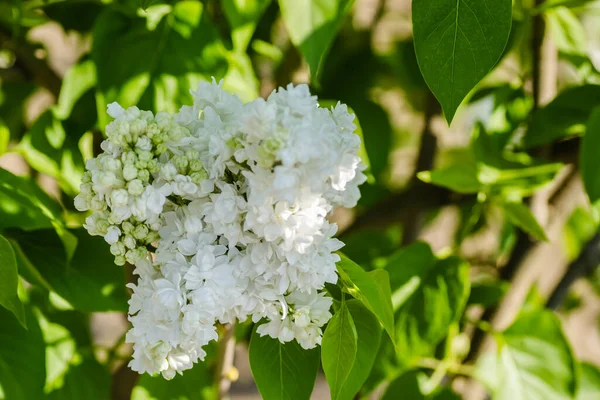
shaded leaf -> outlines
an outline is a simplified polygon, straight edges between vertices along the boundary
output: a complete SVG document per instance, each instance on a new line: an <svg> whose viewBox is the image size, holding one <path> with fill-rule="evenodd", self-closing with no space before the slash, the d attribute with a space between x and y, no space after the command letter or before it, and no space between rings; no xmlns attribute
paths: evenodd
<svg viewBox="0 0 600 400"><path fill-rule="evenodd" d="M256 28L258 22L263 13L272 0L223 0L222 5L223 9L232 29L232 38L235 49L240 52L245 52Z"/></svg>
<svg viewBox="0 0 600 400"><path fill-rule="evenodd" d="M593 110L587 123L586 134L582 140L580 148L580 165L582 177L586 191L591 202L594 203L600 200L600 160L596 151L600 148L600 106Z"/></svg>
<svg viewBox="0 0 600 400"><path fill-rule="evenodd" d="M26 328L26 323L23 305L17 296L18 282L18 274L17 265L14 252L8 240L0 234L0 305L12 312L22 326Z"/></svg>
<svg viewBox="0 0 600 400"><path fill-rule="evenodd" d="M143 374L133 390L131 400L177 400L216 399L213 383L213 377L205 362L198 362L192 369L187 371L182 375L177 375L171 380L164 379L161 375L151 376L147 374Z"/></svg>
<svg viewBox="0 0 600 400"><path fill-rule="evenodd" d="M262 337L254 329L249 346L249 358L252 374L263 399L268 400L298 400L309 399L313 389L319 367L320 353L318 347L308 350L303 349L297 342L293 341L283 344L279 340L271 338L267 335Z"/></svg>
<svg viewBox="0 0 600 400"><path fill-rule="evenodd" d="M510 202L503 202L502 206L509 221L537 239L543 241L549 241L544 230L539 224L535 217L527 205L522 203Z"/></svg>

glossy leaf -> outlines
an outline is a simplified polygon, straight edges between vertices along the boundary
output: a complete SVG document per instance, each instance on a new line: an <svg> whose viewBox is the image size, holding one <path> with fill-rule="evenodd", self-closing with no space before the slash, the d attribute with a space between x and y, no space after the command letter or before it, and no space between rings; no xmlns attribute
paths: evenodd
<svg viewBox="0 0 600 400"><path fill-rule="evenodd" d="M582 141L580 149L580 165L582 177L586 191L591 202L594 203L600 200L600 160L597 151L600 147L600 107L596 107L591 114L587 124L586 134Z"/></svg>
<svg viewBox="0 0 600 400"><path fill-rule="evenodd" d="M0 382L6 399L17 400L44 399L44 387L46 375L44 342L39 325L31 309L26 307L25 312L28 330L20 325L10 312L0 307L0 320L2 324L0 330Z"/></svg>
<svg viewBox="0 0 600 400"><path fill-rule="evenodd" d="M357 335L357 351L353 366L339 393L339 399L352 399L358 392L364 383L372 369L378 352L382 334L382 329L375 316L358 300L348 300L346 305L352 317Z"/></svg>
<svg viewBox="0 0 600 400"><path fill-rule="evenodd" d="M16 260L14 252L8 240L0 234L0 305L13 313L21 325L26 329L26 323L23 305L17 296L18 282L18 273Z"/></svg>
<svg viewBox="0 0 600 400"><path fill-rule="evenodd" d="M571 351L562 331L559 320L551 311L541 310L526 310L517 319L501 336L499 340L499 354L497 360L497 377L498 381L493 400L524 400L535 399L554 400L574 398L576 388L575 365Z"/></svg>
<svg viewBox="0 0 600 400"><path fill-rule="evenodd" d="M268 336L261 337L255 329L252 334L249 347L249 360L252 373L257 386L263 399L268 400L302 400L309 399L313 389L319 367L320 354L319 347L308 350L303 349L295 340L284 344Z"/></svg>
<svg viewBox="0 0 600 400"><path fill-rule="evenodd" d="M322 367L329 385L332 400L343 398L340 395L341 390L353 367L356 358L357 348L357 332L351 313L343 300L341 306L328 323L327 327L323 335L321 349Z"/></svg>
<svg viewBox="0 0 600 400"><path fill-rule="evenodd" d="M323 62L346 15L353 5L354 0L278 0L282 17L284 21L292 42L298 49L309 65L313 80L317 80Z"/></svg>
<svg viewBox="0 0 600 400"><path fill-rule="evenodd" d="M387 272L383 270L375 270L368 273L350 259L341 254L341 261L337 263L338 270L344 289L351 295L363 303L378 319L389 336L393 341L394 335L394 323L389 276Z"/></svg>
<svg viewBox="0 0 600 400"><path fill-rule="evenodd" d="M529 147L540 146L574 134L581 134L585 132L585 125L594 108L599 105L600 93L600 85L585 85L566 89L558 94L556 98L544 107L538 110L533 114L533 118L524 138L524 146Z"/></svg>
<svg viewBox="0 0 600 400"><path fill-rule="evenodd" d="M510 202L501 203L504 210L509 221L537 239L543 241L549 241L544 230L539 224L535 217L527 205L522 203Z"/></svg>
<svg viewBox="0 0 600 400"><path fill-rule="evenodd" d="M412 2L412 15L415 49L419 66L427 84L442 106L447 121L451 122L459 105L472 88L491 70L501 57L508 40L512 22L512 0L501 0L493 2L486 0L417 0Z"/></svg>
<svg viewBox="0 0 600 400"><path fill-rule="evenodd" d="M428 257L416 262L406 263L399 256L395 261L386 267L394 277L392 279L397 286L393 287L395 297L401 294L400 306L396 312L396 341L398 348L403 350L398 354L400 358L408 362L419 356L430 355L435 347L447 334L451 324L459 318L466 304L469 294L469 267L466 262L456 257L452 257L433 261Z"/></svg>

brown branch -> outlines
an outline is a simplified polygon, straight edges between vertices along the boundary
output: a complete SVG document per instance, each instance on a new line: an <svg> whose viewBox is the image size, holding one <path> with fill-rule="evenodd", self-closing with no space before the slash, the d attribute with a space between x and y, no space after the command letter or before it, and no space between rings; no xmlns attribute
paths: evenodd
<svg viewBox="0 0 600 400"><path fill-rule="evenodd" d="M229 391L232 382L231 377L231 370L233 369L233 365L235 352L235 343L234 324L228 324L223 326L223 334L218 344L218 356L215 374L215 380L218 390L218 399L224 399Z"/></svg>

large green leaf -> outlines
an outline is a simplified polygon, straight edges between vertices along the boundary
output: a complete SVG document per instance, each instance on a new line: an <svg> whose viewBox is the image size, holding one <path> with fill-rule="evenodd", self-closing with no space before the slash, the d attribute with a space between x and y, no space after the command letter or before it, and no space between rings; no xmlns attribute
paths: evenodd
<svg viewBox="0 0 600 400"><path fill-rule="evenodd" d="M212 399L216 398L214 391L213 381L213 377L205 362L198 362L191 370L187 371L182 375L177 375L171 380L166 380L160 375L154 377L147 374L143 374L133 390L131 400L181 400Z"/></svg>
<svg viewBox="0 0 600 400"><path fill-rule="evenodd" d="M38 283L57 293L77 309L84 311L107 311L112 310L125 311L127 307L127 294L125 290L125 277L123 269L115 265L107 245L101 237L91 236L82 228L71 232L79 241L70 262L67 258L65 249L58 235L53 230L40 230L32 232L11 232L11 237L16 241L15 248L19 269L31 283Z"/></svg>
<svg viewBox="0 0 600 400"><path fill-rule="evenodd" d="M524 138L524 146L529 147L543 145L572 134L582 134L585 130L585 125L593 109L600 104L600 85L585 85L566 89L559 94L554 100L544 107L535 112L531 123Z"/></svg>
<svg viewBox="0 0 600 400"><path fill-rule="evenodd" d="M596 107L593 111L587 123L586 134L583 139L580 148L580 164L581 172L585 188L591 202L594 203L600 199L600 159L596 152L600 147L600 107Z"/></svg>
<svg viewBox="0 0 600 400"><path fill-rule="evenodd" d="M576 388L575 363L568 344L562 332L559 319L550 311L544 310L526 310L517 319L498 339L499 352L497 360L496 372L498 380L493 400L529 400L533 399L556 400L570 399L574 397Z"/></svg>
<svg viewBox="0 0 600 400"><path fill-rule="evenodd" d="M249 360L252 373L257 386L263 399L268 400L298 400L309 399L313 389L319 367L320 354L319 347L309 350L305 350L295 341L282 344L279 340L271 338L267 335L261 337L255 329L252 334L249 347Z"/></svg>
<svg viewBox="0 0 600 400"><path fill-rule="evenodd" d="M0 318L2 322L0 330L0 384L7 400L21 400L44 399L43 393L46 375L44 342L40 328L34 315L30 308L26 308L25 312L28 329L23 328L15 318L5 308L0 308Z"/></svg>
<svg viewBox="0 0 600 400"><path fill-rule="evenodd" d="M317 80L322 64L337 33L345 16L352 7L354 0L278 0L282 16L292 42L299 50L309 65L313 80Z"/></svg>
<svg viewBox="0 0 600 400"><path fill-rule="evenodd" d="M346 301L342 301L341 306L328 323L327 327L323 335L321 356L323 369L329 385L332 400L339 399L353 398L340 396L343 386L351 371L356 360L357 346L357 333L353 318L345 302Z"/></svg>
<svg viewBox="0 0 600 400"><path fill-rule="evenodd" d="M232 38L235 49L241 52L245 52L256 28L257 24L265 9L270 4L272 0L223 0L222 5L223 9L232 29Z"/></svg>
<svg viewBox="0 0 600 400"><path fill-rule="evenodd" d="M427 252L422 251L422 257L405 260L401 257L394 257L386 267L392 278L395 304L399 305L396 315L396 344L400 350L399 357L408 363L417 356L430 355L435 347L447 334L451 324L461 315L469 295L469 266L464 260L454 257L438 260L432 259Z"/></svg>
<svg viewBox="0 0 600 400"><path fill-rule="evenodd" d="M9 242L0 234L0 305L13 313L22 326L26 328L26 323L23 305L17 296L18 282L18 274L17 265L14 252Z"/></svg>
<svg viewBox="0 0 600 400"><path fill-rule="evenodd" d="M587 363L582 363L578 365L578 385L577 394L574 400L596 400L600 392L600 370L597 366Z"/></svg>
<svg viewBox="0 0 600 400"><path fill-rule="evenodd" d="M412 4L412 15L415 49L420 69L429 87L441 104L448 123L452 120L458 107L464 98L475 85L491 70L501 57L508 40L512 22L512 0L491 1L487 0L414 0Z"/></svg>
<svg viewBox="0 0 600 400"><path fill-rule="evenodd" d="M190 91L202 79L210 79L211 75L218 79L223 77L227 68L226 51L205 11L201 2L189 1L175 3L171 12L164 16L153 30L148 29L146 18L131 17L116 11L107 10L102 13L96 22L93 34L94 39L92 58L96 66L98 86L101 96L99 103L99 116L104 118L105 105L116 100L125 107L139 104L141 108L172 112L176 111L182 104L191 102Z"/></svg>
<svg viewBox="0 0 600 400"><path fill-rule="evenodd" d="M529 207L522 203L512 202L503 202L502 206L509 221L520 228L525 232L542 241L549 241L544 230L539 224Z"/></svg>
<svg viewBox="0 0 600 400"><path fill-rule="evenodd" d="M358 300L350 300L345 303L352 317L357 334L357 351L353 366L339 393L339 399L352 399L356 395L363 385L372 369L378 352L382 334L382 329L375 316Z"/></svg>
<svg viewBox="0 0 600 400"><path fill-rule="evenodd" d="M345 256L341 253L341 260L337 265L340 277L345 290L351 295L362 302L378 319L392 340L394 337L394 321L391 297L391 293L389 277L387 272L383 270L376 270L369 272L364 271L361 267Z"/></svg>

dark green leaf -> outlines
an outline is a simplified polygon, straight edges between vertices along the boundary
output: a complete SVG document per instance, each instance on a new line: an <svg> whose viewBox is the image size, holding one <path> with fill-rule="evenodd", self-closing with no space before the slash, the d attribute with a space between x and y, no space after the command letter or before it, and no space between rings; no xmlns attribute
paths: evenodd
<svg viewBox="0 0 600 400"><path fill-rule="evenodd" d="M39 325L31 309L26 307L25 312L28 329L23 328L10 312L0 307L0 320L2 324L0 331L0 382L6 399L15 400L21 400L44 399L43 393L46 375L44 342Z"/></svg>
<svg viewBox="0 0 600 400"><path fill-rule="evenodd" d="M339 399L353 398L340 396L343 386L351 371L356 360L357 346L357 333L352 316L345 302L343 300L340 308L334 315L329 322L323 335L321 349L322 366L329 385L332 400Z"/></svg>
<svg viewBox="0 0 600 400"><path fill-rule="evenodd" d="M20 271L28 271L30 276L23 275L34 283L40 283L48 289L56 292L78 310L87 311L108 311L112 310L125 311L127 307L127 294L125 290L124 281L125 276L122 268L115 265L108 246L101 237L88 235L82 228L71 232L79 241L71 261L67 260L66 252L57 234L51 230L39 230L31 233L21 232L13 232L11 236L15 239L18 245L16 252Z"/></svg>
<svg viewBox="0 0 600 400"><path fill-rule="evenodd" d="M600 370L598 367L588 363L580 363L578 366L578 385L577 394L574 400L597 400L598 396L600 393Z"/></svg>
<svg viewBox="0 0 600 400"><path fill-rule="evenodd" d="M556 316L550 311L544 310L526 310L517 319L499 338L499 354L497 360L497 384L493 399L498 400L528 400L532 399L559 400L574 398L576 385L575 372L575 363L568 344L561 329L560 322Z"/></svg>
<svg viewBox="0 0 600 400"><path fill-rule="evenodd" d="M321 66L343 21L345 16L352 7L354 0L278 0L282 16L293 44L298 48L310 67L312 79L316 81L320 73Z"/></svg>
<svg viewBox="0 0 600 400"><path fill-rule="evenodd" d="M524 146L529 147L540 146L568 136L572 134L582 134L585 130L585 125L593 109L600 104L600 85L585 85L567 89L561 92L554 100L544 107L534 113L532 121L524 138Z"/></svg>
<svg viewBox="0 0 600 400"><path fill-rule="evenodd" d="M503 202L502 206L509 221L537 239L543 241L549 241L544 230L539 224L535 217L532 213L528 206L522 203L510 202Z"/></svg>
<svg viewBox="0 0 600 400"><path fill-rule="evenodd" d="M393 381L388 387L382 399L383 400L396 400L400 399L421 400L425 400L425 396L421 392L418 379L419 373L415 371L410 371L405 373Z"/></svg>
<svg viewBox="0 0 600 400"><path fill-rule="evenodd" d="M398 355L403 360L409 362L419 356L430 355L435 347L447 334L451 324L457 320L462 313L469 295L469 267L466 262L456 257L437 260L432 260L427 253L423 252L422 258L405 264L401 257L394 257L394 262L389 264L387 268L394 277L392 279L397 286L393 287L395 297L402 297L398 302L400 306L396 314L396 341L398 348L403 350Z"/></svg>
<svg viewBox="0 0 600 400"><path fill-rule="evenodd" d="M256 28L256 26L266 7L270 4L272 0L223 0L222 5L223 9L232 29L232 38L235 50L245 52Z"/></svg>
<svg viewBox="0 0 600 400"><path fill-rule="evenodd" d="M60 206L44 192L32 181L26 178L16 176L5 170L0 168L0 229L17 227L26 230L49 228L53 226L52 222L57 219L61 212Z"/></svg>
<svg viewBox="0 0 600 400"><path fill-rule="evenodd" d="M304 350L295 340L284 344L266 335L262 337L254 329L249 346L249 360L253 376L261 395L264 400L300 400L309 399L313 389L319 367L320 353L318 347L310 350Z"/></svg>
<svg viewBox="0 0 600 400"><path fill-rule="evenodd" d="M600 199L600 160L596 151L600 148L600 106L593 110L587 123L586 134L582 141L580 148L580 166L583 180L586 191L592 204Z"/></svg>
<svg viewBox="0 0 600 400"><path fill-rule="evenodd" d="M418 173L418 178L424 182L448 188L459 193L476 193L482 190L482 185L478 179L478 175L477 166L473 164L457 164L446 168L430 171L423 171Z"/></svg>
<svg viewBox="0 0 600 400"><path fill-rule="evenodd" d="M467 304L471 305L476 304L481 305L486 308L495 307L506 293L511 284L503 281L485 281L483 282L472 282L471 285L470 295Z"/></svg>
<svg viewBox="0 0 600 400"><path fill-rule="evenodd" d="M392 340L394 337L394 321L389 276L387 272L383 270L375 270L368 273L347 257L341 254L341 260L337 265L338 272L345 290L351 295L362 302L378 319Z"/></svg>
<svg viewBox="0 0 600 400"><path fill-rule="evenodd" d="M100 364L91 357L86 357L82 362L74 365L70 365L64 377L62 386L58 389L51 392L48 396L48 400L71 400L75 399L98 400L105 400L110 398L110 393L111 381L109 372L106 367Z"/></svg>
<svg viewBox="0 0 600 400"><path fill-rule="evenodd" d="M182 375L177 375L171 380L166 380L160 375L153 377L147 374L142 375L136 386L134 387L131 400L193 400L200 399L207 400L216 398L214 391L213 381L213 377L205 362L198 362L191 370L187 371Z"/></svg>
<svg viewBox="0 0 600 400"><path fill-rule="evenodd" d="M358 392L366 380L373 367L380 343L382 334L382 329L375 316L357 300L351 300L346 302L355 325L358 339L357 344L357 351L355 360L351 370L339 394L339 399L352 399Z"/></svg>
<svg viewBox="0 0 600 400"><path fill-rule="evenodd" d="M22 326L26 328L26 323L23 305L17 296L18 282L18 274L17 265L14 252L9 242L0 234L0 305L13 313Z"/></svg>
<svg viewBox="0 0 600 400"><path fill-rule="evenodd" d="M464 98L475 85L491 70L501 57L508 40L512 21L512 2L508 0L501 0L493 2L486 0L413 0L412 14L415 48L418 62L422 73L429 87L441 104L448 123L452 120L458 107Z"/></svg>

